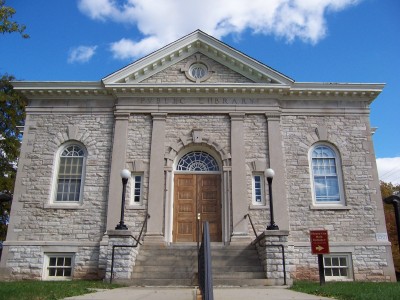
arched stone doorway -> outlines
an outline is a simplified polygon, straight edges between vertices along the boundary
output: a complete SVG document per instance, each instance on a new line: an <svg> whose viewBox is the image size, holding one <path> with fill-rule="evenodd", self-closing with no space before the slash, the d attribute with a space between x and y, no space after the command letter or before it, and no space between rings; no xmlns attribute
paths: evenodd
<svg viewBox="0 0 400 300"><path fill-rule="evenodd" d="M177 158L174 173L173 214L173 223L172 238L173 242L196 242L198 238L200 239L201 224L205 221L209 221L210 227L211 242L222 242L222 226L221 203L221 166L211 154L203 150L197 150L191 149Z"/></svg>

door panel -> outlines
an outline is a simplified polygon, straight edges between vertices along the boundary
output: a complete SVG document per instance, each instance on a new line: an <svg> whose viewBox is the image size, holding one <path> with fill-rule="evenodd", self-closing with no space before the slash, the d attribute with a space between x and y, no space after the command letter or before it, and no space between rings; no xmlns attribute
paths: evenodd
<svg viewBox="0 0 400 300"><path fill-rule="evenodd" d="M196 237L196 221L195 223L196 215L196 180L195 175L175 175L175 186L174 219L174 228L173 237L174 241L187 242L192 242Z"/></svg>
<svg viewBox="0 0 400 300"><path fill-rule="evenodd" d="M221 214L220 191L220 175L197 175L197 192L198 196L197 201L197 209L201 214L201 222L207 221L209 222L210 236L212 242L217 242L222 241L221 220Z"/></svg>
<svg viewBox="0 0 400 300"><path fill-rule="evenodd" d="M200 213L201 218L200 222L208 221L210 225L210 233L211 241L215 242L222 241L221 218L220 175L207 175L192 174L188 175L175 175L174 219L173 242L195 242L197 233L197 213Z"/></svg>

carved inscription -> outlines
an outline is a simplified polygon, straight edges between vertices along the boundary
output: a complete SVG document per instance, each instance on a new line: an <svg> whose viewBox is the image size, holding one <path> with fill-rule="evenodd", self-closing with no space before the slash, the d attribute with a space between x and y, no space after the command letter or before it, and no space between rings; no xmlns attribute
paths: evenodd
<svg viewBox="0 0 400 300"><path fill-rule="evenodd" d="M138 101L138 104L143 105L200 105L250 105L258 104L258 99L242 98L212 98L214 97L206 98L174 98L139 98L133 99L135 102Z"/></svg>

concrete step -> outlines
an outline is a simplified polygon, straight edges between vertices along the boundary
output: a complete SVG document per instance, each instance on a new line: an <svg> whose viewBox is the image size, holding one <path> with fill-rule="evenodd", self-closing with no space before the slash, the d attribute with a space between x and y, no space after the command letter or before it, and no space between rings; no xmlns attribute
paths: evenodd
<svg viewBox="0 0 400 300"><path fill-rule="evenodd" d="M213 285L214 287L223 286L270 286L277 285L275 280L265 279L245 279L247 280L239 279L228 279L224 278L224 279L213 278Z"/></svg>
<svg viewBox="0 0 400 300"><path fill-rule="evenodd" d="M197 247L191 243L187 245L179 243L170 246L160 245L142 246L136 261L130 284L140 286L146 285L151 286L190 286L198 284L197 277ZM253 286L268 285L263 268L260 263L257 252L254 246L250 245L239 245L227 246L217 243L212 246L212 267L213 271L214 285L227 286L231 285L238 286Z"/></svg>
<svg viewBox="0 0 400 300"><path fill-rule="evenodd" d="M132 273L132 278L155 279L188 279L195 278L195 272L192 271L188 272L147 272L147 271L142 273L138 272L139 273L136 272Z"/></svg>
<svg viewBox="0 0 400 300"><path fill-rule="evenodd" d="M265 273L263 272L222 272L214 273L213 271L213 278L216 279L265 279Z"/></svg>
<svg viewBox="0 0 400 300"><path fill-rule="evenodd" d="M197 286L198 284L197 278L193 279L133 279L129 281L120 282L122 283L127 284L131 286ZM115 282L119 282L119 281L116 280Z"/></svg>

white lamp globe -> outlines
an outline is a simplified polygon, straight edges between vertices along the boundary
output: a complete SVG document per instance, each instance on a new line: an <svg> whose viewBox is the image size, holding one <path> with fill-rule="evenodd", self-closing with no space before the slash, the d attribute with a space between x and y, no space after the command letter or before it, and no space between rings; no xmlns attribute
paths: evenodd
<svg viewBox="0 0 400 300"><path fill-rule="evenodd" d="M131 172L129 170L125 169L123 169L120 174L123 179L129 179L131 176Z"/></svg>
<svg viewBox="0 0 400 300"><path fill-rule="evenodd" d="M273 178L275 175L275 173L273 169L269 168L265 171L265 173L267 178Z"/></svg>

